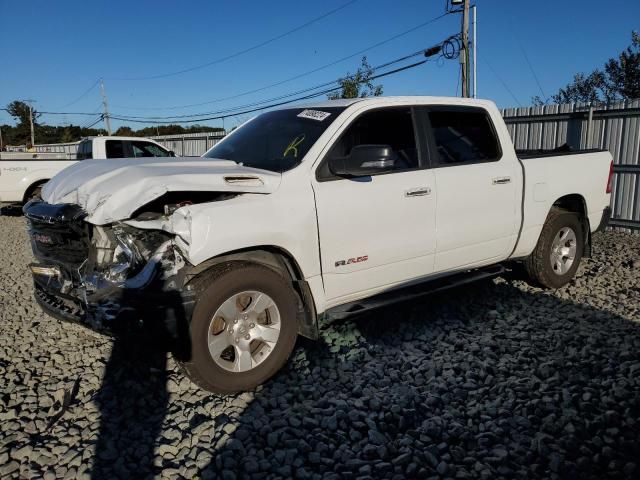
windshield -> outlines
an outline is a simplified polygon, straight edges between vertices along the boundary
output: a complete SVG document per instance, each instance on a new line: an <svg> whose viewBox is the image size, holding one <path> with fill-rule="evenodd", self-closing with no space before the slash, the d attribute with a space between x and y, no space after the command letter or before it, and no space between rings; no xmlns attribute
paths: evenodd
<svg viewBox="0 0 640 480"><path fill-rule="evenodd" d="M274 111L262 114L241 127L228 138L214 147L206 153L203 157L230 160L245 166L279 172L284 172L298 165L312 146L320 136L345 108L343 107L330 107L317 109L307 108L290 109Z"/></svg>

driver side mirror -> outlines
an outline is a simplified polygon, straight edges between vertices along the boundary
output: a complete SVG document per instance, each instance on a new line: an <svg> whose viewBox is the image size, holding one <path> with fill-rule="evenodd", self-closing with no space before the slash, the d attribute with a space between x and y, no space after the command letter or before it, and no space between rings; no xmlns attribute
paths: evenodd
<svg viewBox="0 0 640 480"><path fill-rule="evenodd" d="M176 155L174 151L172 150L171 149L168 153L168 156L171 157L176 157Z"/></svg>
<svg viewBox="0 0 640 480"><path fill-rule="evenodd" d="M331 173L337 176L345 176L350 177L367 176L393 171L397 160L397 155L389 145L364 144L353 147L348 157L339 157L329 159L328 165Z"/></svg>

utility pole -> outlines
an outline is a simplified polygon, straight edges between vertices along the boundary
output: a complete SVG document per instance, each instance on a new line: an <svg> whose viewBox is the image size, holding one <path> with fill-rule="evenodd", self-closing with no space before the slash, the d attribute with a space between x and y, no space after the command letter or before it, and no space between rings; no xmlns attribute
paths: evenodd
<svg viewBox="0 0 640 480"><path fill-rule="evenodd" d="M477 98L477 6L475 5L472 7L473 11L473 22L472 20L473 28L473 41L472 45L473 51L473 98Z"/></svg>
<svg viewBox="0 0 640 480"><path fill-rule="evenodd" d="M111 132L110 121L108 110L107 98L105 90L104 83L102 79L100 79L101 94L103 101L103 118L108 135L111 136Z"/></svg>
<svg viewBox="0 0 640 480"><path fill-rule="evenodd" d="M462 23L462 47L460 57L460 61L462 68L462 97L470 98L470 66L469 43L469 16L470 0L464 0Z"/></svg>
<svg viewBox="0 0 640 480"><path fill-rule="evenodd" d="M34 126L33 119L33 111L32 104L30 101L29 105L30 121L30 129L31 137L30 135L31 141L31 147L34 148L35 144Z"/></svg>
<svg viewBox="0 0 640 480"><path fill-rule="evenodd" d="M23 102L27 103L29 106L29 112L30 128L30 132L31 146L34 147L35 143L34 127L33 116L33 110L32 103L36 101L32 99L24 99Z"/></svg>

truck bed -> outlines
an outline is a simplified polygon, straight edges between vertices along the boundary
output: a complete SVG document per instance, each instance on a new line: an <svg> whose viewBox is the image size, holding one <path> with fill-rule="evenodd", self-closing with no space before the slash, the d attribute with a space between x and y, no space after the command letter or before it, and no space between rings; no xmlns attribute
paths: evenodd
<svg viewBox="0 0 640 480"><path fill-rule="evenodd" d="M607 182L612 160L611 153L606 150L595 149L583 150L568 150L563 147L553 150L517 151L518 158L522 161L525 177L523 204L523 218L520 238L512 257L517 258L529 255L535 246L550 208L554 201L562 197L573 196L576 200L584 203L584 207L592 232L599 226L603 213L603 206L608 204Z"/></svg>
<svg viewBox="0 0 640 480"><path fill-rule="evenodd" d="M537 158L543 158L555 156L561 156L591 153L605 152L608 150L594 148L590 149L575 149L566 144L552 149L515 150L517 155L521 160L527 160Z"/></svg>

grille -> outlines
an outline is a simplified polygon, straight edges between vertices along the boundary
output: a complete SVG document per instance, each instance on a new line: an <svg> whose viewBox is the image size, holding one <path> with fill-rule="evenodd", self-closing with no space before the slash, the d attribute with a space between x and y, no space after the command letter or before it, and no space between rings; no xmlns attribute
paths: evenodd
<svg viewBox="0 0 640 480"><path fill-rule="evenodd" d="M79 207L71 205L50 205L43 202L29 204L26 208L25 214L29 222L29 231L34 254L38 259L52 261L77 268L87 259L89 254L88 225L82 220L84 216Z"/></svg>

